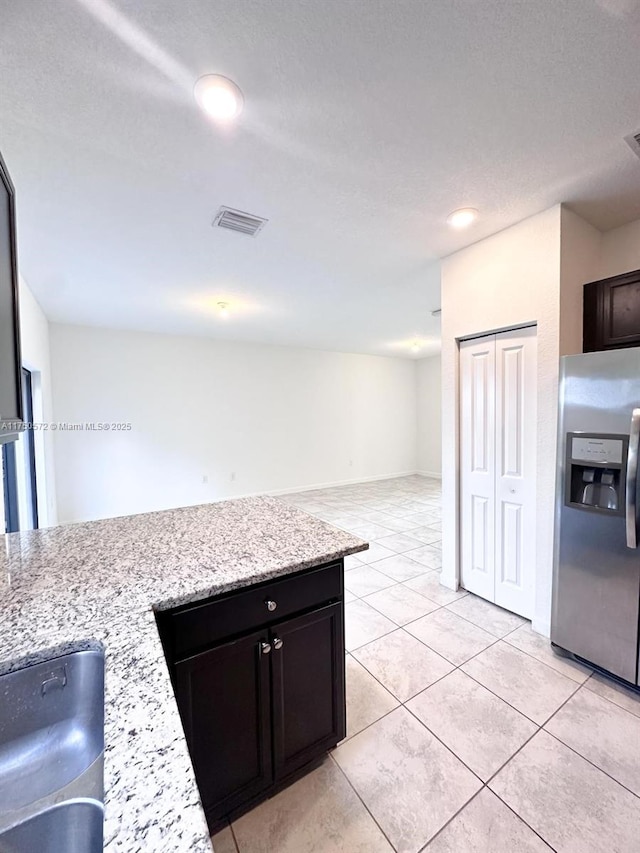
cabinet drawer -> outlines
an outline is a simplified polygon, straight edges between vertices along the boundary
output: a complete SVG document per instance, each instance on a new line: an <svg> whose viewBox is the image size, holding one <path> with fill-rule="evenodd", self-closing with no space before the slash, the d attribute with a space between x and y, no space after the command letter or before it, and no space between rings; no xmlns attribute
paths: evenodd
<svg viewBox="0 0 640 853"><path fill-rule="evenodd" d="M266 582L170 613L162 617L164 629L169 635L169 654L174 662L182 659L203 649L217 641L270 625L288 616L342 597L342 562L336 563L290 576L280 580ZM269 609L267 602L275 603L275 609Z"/></svg>

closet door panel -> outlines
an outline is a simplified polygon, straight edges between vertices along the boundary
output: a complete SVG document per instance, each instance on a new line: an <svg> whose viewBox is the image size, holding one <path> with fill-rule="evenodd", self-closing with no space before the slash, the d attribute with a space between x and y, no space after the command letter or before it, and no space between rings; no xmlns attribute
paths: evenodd
<svg viewBox="0 0 640 853"><path fill-rule="evenodd" d="M496 338L496 415L495 446L496 450L495 497L495 603L528 618L533 614L533 581L535 569L535 508L536 448L536 328L528 328L499 334Z"/></svg>
<svg viewBox="0 0 640 853"><path fill-rule="evenodd" d="M464 588L489 600L494 601L495 500L495 336L460 343L460 387L461 397L460 420L461 444L460 500L461 522L461 581Z"/></svg>

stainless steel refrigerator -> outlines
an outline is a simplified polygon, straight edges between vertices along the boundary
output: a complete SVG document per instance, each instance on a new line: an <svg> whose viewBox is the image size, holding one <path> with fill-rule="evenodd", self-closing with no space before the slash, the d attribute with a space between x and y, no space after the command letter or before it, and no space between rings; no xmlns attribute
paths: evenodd
<svg viewBox="0 0 640 853"><path fill-rule="evenodd" d="M639 684L640 558L638 520L638 446L640 435L640 347L564 357L561 365L555 551L551 639L556 646L633 684Z"/></svg>

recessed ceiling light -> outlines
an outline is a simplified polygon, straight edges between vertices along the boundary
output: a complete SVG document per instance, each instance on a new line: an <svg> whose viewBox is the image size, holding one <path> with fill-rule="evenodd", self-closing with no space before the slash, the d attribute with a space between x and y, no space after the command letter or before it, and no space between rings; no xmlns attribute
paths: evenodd
<svg viewBox="0 0 640 853"><path fill-rule="evenodd" d="M194 95L198 104L204 112L216 120L225 122L235 119L242 111L244 100L241 90L233 81L221 75L212 74L201 77L197 80L194 89Z"/></svg>
<svg viewBox="0 0 640 853"><path fill-rule="evenodd" d="M422 345L420 341L416 340L411 344L411 352L415 354L419 353L421 349Z"/></svg>
<svg viewBox="0 0 640 853"><path fill-rule="evenodd" d="M453 211L447 218L447 224L454 228L459 229L465 228L472 224L477 219L478 211L472 208L464 208Z"/></svg>
<svg viewBox="0 0 640 853"><path fill-rule="evenodd" d="M229 303L222 301L217 303L218 312L221 318L226 319L229 317Z"/></svg>

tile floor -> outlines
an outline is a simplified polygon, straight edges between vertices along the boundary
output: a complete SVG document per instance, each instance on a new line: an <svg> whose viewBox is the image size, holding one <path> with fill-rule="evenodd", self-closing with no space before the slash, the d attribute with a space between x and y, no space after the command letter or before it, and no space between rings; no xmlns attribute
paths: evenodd
<svg viewBox="0 0 640 853"><path fill-rule="evenodd" d="M525 620L463 591L455 592L440 586L440 483L416 476L288 495L285 500L371 541L371 550L345 561L348 736L316 770L218 833L213 840L216 853L419 853L544 853L638 853L640 849L640 696L553 654L546 639L533 632Z"/></svg>

